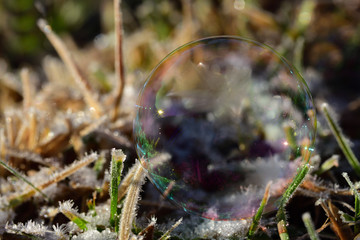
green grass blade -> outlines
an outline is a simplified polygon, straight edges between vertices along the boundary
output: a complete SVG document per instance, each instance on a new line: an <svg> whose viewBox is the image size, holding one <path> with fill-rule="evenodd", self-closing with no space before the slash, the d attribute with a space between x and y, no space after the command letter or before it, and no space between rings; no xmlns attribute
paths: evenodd
<svg viewBox="0 0 360 240"><path fill-rule="evenodd" d="M315 229L312 221L311 216L308 212L307 212L302 215L302 219L306 228L308 233L311 240L320 240L318 235Z"/></svg>
<svg viewBox="0 0 360 240"><path fill-rule="evenodd" d="M354 220L355 224L354 229L354 233L356 234L360 233L360 228L359 223L357 223L360 219L360 195L356 188L350 179L347 173L345 172L341 174L344 177L351 189L355 198L355 213Z"/></svg>
<svg viewBox="0 0 360 240"><path fill-rule="evenodd" d="M324 103L321 108L324 115L341 149L349 163L350 164L357 175L360 176L360 165L359 161L351 149L342 132L339 126L333 118L329 112L329 108L328 104Z"/></svg>
<svg viewBox="0 0 360 240"><path fill-rule="evenodd" d="M302 182L305 178L310 169L310 165L309 164L305 164L297 174L294 178L293 180L286 190L282 197L280 201L279 208L276 216L278 223L278 229L281 240L285 240L289 238L286 227L286 220L285 207L291 197Z"/></svg>
<svg viewBox="0 0 360 240"><path fill-rule="evenodd" d="M286 220L280 220L277 225L279 234L281 240L290 240L289 236L287 232L286 224Z"/></svg>
<svg viewBox="0 0 360 240"><path fill-rule="evenodd" d="M118 202L118 187L120 183L121 179L121 175L123 168L123 163L126 157L124 153L120 150L117 150L113 149L112 151L112 155L110 171L111 172L110 189L110 197L111 201L110 206L110 222L111 226L115 227L115 231L118 232L119 228L119 220L120 218L118 214L118 208L117 210Z"/></svg>
<svg viewBox="0 0 360 240"><path fill-rule="evenodd" d="M252 238L256 231L259 223L262 216L263 211L268 201L270 195L269 194L270 187L272 183L273 182L269 182L266 187L264 195L259 208L253 218L253 219L252 223L250 227L247 235L248 239L252 239Z"/></svg>

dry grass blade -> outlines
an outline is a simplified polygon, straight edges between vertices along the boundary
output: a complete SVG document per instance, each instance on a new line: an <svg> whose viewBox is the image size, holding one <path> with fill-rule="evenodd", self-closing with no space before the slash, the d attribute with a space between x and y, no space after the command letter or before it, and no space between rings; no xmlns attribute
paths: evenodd
<svg viewBox="0 0 360 240"><path fill-rule="evenodd" d="M74 130L70 120L65 118L64 123L65 127L66 125L66 132L57 135L52 138L48 141L41 143L36 147L35 152L45 156L50 156L57 152L58 152L65 148L65 147L69 145L69 141Z"/></svg>
<svg viewBox="0 0 360 240"><path fill-rule="evenodd" d="M5 138L4 129L2 128L0 128L0 157L3 157L5 154Z"/></svg>
<svg viewBox="0 0 360 240"><path fill-rule="evenodd" d="M316 195L316 193L321 194L327 193L333 195L351 196L352 194L352 192L348 189L336 189L327 187L316 183L315 181L311 180L304 180L300 187L303 189L309 190L310 191Z"/></svg>
<svg viewBox="0 0 360 240"><path fill-rule="evenodd" d="M114 0L114 10L115 30L115 34L116 38L115 43L115 67L116 85L114 89L114 105L113 120L115 120L117 115L118 108L120 104L125 84L125 79L123 59L123 50L122 48L123 42L122 15L121 8L121 0Z"/></svg>
<svg viewBox="0 0 360 240"><path fill-rule="evenodd" d="M143 240L152 240L153 238L154 231L155 229L156 219L154 218L152 218L151 221L146 228L141 231L138 235L138 236L142 236L143 238Z"/></svg>
<svg viewBox="0 0 360 240"><path fill-rule="evenodd" d="M29 71L27 68L23 68L20 73L22 82L23 90L23 105L24 109L25 109L29 108L32 104L32 86L30 83Z"/></svg>
<svg viewBox="0 0 360 240"><path fill-rule="evenodd" d="M166 240L170 238L170 233L176 228L180 225L183 219L181 218L174 224L173 224L171 228L160 237L160 240Z"/></svg>
<svg viewBox="0 0 360 240"><path fill-rule="evenodd" d="M100 117L102 112L102 108L100 103L98 101L94 96L96 96L95 92L91 88L90 84L83 74L78 66L75 62L71 54L61 39L53 32L51 28L48 24L44 19L39 19L38 24L39 28L43 31L58 53L61 58L64 62L75 81L80 88L81 92L83 95L87 104L93 111L92 111L96 117Z"/></svg>
<svg viewBox="0 0 360 240"><path fill-rule="evenodd" d="M348 225L343 223L339 214L339 211L336 206L332 204L330 200L326 200L326 204L324 200L319 200L321 206L324 210L329 218L331 223L330 226L331 228L339 238L339 239L344 240L353 239L353 234L351 229Z"/></svg>
<svg viewBox="0 0 360 240"><path fill-rule="evenodd" d="M140 190L144 180L144 176L145 176L143 167L139 164L138 164L131 184L127 192L127 195L122 209L122 213L119 226L119 232L118 239L121 240L128 240L131 234L131 230L133 221L135 217L136 212L136 208L139 197Z"/></svg>
<svg viewBox="0 0 360 240"><path fill-rule="evenodd" d="M136 170L140 167L141 167L139 162L136 162L129 170L128 172L121 183L119 187L118 194L118 201L120 201L126 194L131 183L132 183Z"/></svg>
<svg viewBox="0 0 360 240"><path fill-rule="evenodd" d="M43 190L51 185L60 181L71 175L80 169L95 161L98 157L99 156L95 153L92 154L87 156L81 160L75 162L68 167L67 167L63 170L57 173L56 173L47 180L42 183L38 184L35 184L36 188ZM21 193L16 193L10 196L9 195L8 201L10 206L14 207L33 196L36 192L36 189L32 188L31 188L27 190L26 190Z"/></svg>
<svg viewBox="0 0 360 240"><path fill-rule="evenodd" d="M34 111L30 111L28 114L28 120L29 124L28 129L28 139L27 148L30 150L34 150L38 142L39 136L38 127L38 123L36 115Z"/></svg>
<svg viewBox="0 0 360 240"><path fill-rule="evenodd" d="M6 137L8 146L12 147L13 146L14 146L15 139L14 132L14 123L13 118L6 113L5 114L5 123Z"/></svg>

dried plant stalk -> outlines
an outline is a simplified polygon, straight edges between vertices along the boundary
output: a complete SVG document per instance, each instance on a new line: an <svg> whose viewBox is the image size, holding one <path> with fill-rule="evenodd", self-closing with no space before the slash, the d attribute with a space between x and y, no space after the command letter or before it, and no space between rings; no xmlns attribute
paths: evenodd
<svg viewBox="0 0 360 240"><path fill-rule="evenodd" d="M95 93L92 89L89 82L81 71L79 67L75 62L71 54L61 39L53 32L51 28L48 24L44 19L39 19L38 24L39 28L43 31L58 53L61 58L64 62L75 81L80 88L81 92L83 95L87 104L90 108L94 110L93 112L96 117L100 117L102 113L102 109L101 105L95 97Z"/></svg>
<svg viewBox="0 0 360 240"><path fill-rule="evenodd" d="M139 164L138 164L131 184L127 192L127 195L122 209L122 213L120 221L118 239L125 240L129 239L131 232L131 230L132 224L136 214L136 208L139 197L140 190L144 180L144 171L143 167Z"/></svg>
<svg viewBox="0 0 360 240"><path fill-rule="evenodd" d="M15 139L14 139L13 118L10 116L6 116L7 114L5 116L5 123L6 135L7 143L9 146L13 146L14 144Z"/></svg>
<svg viewBox="0 0 360 240"><path fill-rule="evenodd" d="M34 111L30 111L28 114L29 123L28 132L29 130L28 137L28 146L27 146L29 150L33 150L35 149L38 142L39 135L38 128L38 124L36 115Z"/></svg>
<svg viewBox="0 0 360 240"><path fill-rule="evenodd" d="M125 79L123 59L123 51L122 47L123 43L123 38L122 19L121 4L121 0L114 0L114 10L115 30L115 34L116 38L115 43L115 70L116 84L114 90L114 103L113 116L113 120L115 120L117 115L119 105L120 105L123 92L125 84Z"/></svg>
<svg viewBox="0 0 360 240"><path fill-rule="evenodd" d="M28 127L26 123L26 121L24 121L19 124L21 124L19 129L18 129L14 145L16 146L23 147L25 146L21 146L25 141L27 131Z"/></svg>
<svg viewBox="0 0 360 240"><path fill-rule="evenodd" d="M4 129L2 128L0 128L0 157L3 157L5 154L5 138Z"/></svg>
<svg viewBox="0 0 360 240"><path fill-rule="evenodd" d="M118 201L120 200L125 196L130 185L131 184L134 177L134 175L140 164L140 162L137 162L130 168L128 172L125 176L122 182L119 187L118 194Z"/></svg>

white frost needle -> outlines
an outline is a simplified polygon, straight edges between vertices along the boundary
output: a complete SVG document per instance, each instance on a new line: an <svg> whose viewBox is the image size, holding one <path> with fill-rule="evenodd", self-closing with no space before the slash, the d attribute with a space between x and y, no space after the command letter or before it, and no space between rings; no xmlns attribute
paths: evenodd
<svg viewBox="0 0 360 240"><path fill-rule="evenodd" d="M136 214L136 208L139 197L139 192L140 194L141 187L144 181L144 176L145 176L143 167L139 164L137 164L137 167L131 184L128 190L127 195L125 199L124 204L122 209L122 213L119 226L119 232L118 239L125 240L129 239L131 232L132 224Z"/></svg>
<svg viewBox="0 0 360 240"><path fill-rule="evenodd" d="M31 235L44 237L46 232L47 232L47 227L40 223L37 223L31 220L30 219L27 223L23 224L24 223L12 224L6 224L5 228L7 231L8 232L16 234L19 233L26 235Z"/></svg>

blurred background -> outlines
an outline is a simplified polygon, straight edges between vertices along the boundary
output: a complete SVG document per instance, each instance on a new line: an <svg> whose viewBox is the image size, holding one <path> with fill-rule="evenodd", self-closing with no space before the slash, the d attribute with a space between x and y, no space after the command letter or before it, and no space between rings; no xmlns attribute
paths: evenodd
<svg viewBox="0 0 360 240"><path fill-rule="evenodd" d="M185 43L199 38L217 35L234 35L253 39L271 46L295 65L307 82L316 101L328 101L339 114L340 123L346 134L357 141L360 137L360 0L294 0L290 1L280 0L276 1L266 0L169 0L123 0L122 5L125 41L124 48L125 70L129 82L140 88L153 67L171 51ZM45 80L42 65L46 55L56 56L56 52L44 35L38 28L36 22L40 18L45 18L53 28L65 41L69 48L80 60L82 68L94 79L96 85L105 93L112 85L106 82L106 76L113 73L113 49L114 45L113 22L113 2L109 0L98 1L56 0L2 0L0 6L0 65L3 70L15 72L23 66L31 67L41 80L38 89Z"/></svg>
<svg viewBox="0 0 360 240"><path fill-rule="evenodd" d="M256 0L252 1L242 0L210 0L206 1L196 0L123 0L122 5L125 40L124 47L124 55L127 78L140 87L153 67L172 50L187 42L204 37L219 35L235 35L253 39L271 46L296 66L306 80L316 101L328 101L340 115L340 123L347 135L356 140L360 137L360 0L298 0L286 1ZM0 6L0 56L2 68L15 72L21 67L27 66L43 77L41 65L45 55L57 55L51 45L35 24L38 18L45 18L53 28L65 41L71 51L82 57L82 67L91 75L100 80L113 71L113 49L114 45L113 22L113 2L109 0L98 1L54 0L39 1L35 0L3 0ZM103 89L109 88L109 84L101 84Z"/></svg>
<svg viewBox="0 0 360 240"><path fill-rule="evenodd" d="M253 39L270 45L294 64L302 73L310 85L313 94L327 99L330 95L336 95L335 107L357 100L360 90L360 62L359 58L360 48L360 0L296 0L288 1L252 0L210 0L206 1L194 0L124 0L122 4L125 38L125 66L128 74L139 70L147 73L171 50L189 41L204 37L218 35L235 35ZM13 69L28 65L38 67L45 54L55 54L54 50L36 25L37 18L46 18L55 31L72 44L70 48L85 49L95 47L104 49L113 45L113 4L111 0L96 1L52 0L39 1L35 0L3 0L0 6L0 57Z"/></svg>
<svg viewBox="0 0 360 240"><path fill-rule="evenodd" d="M280 0L276 1L266 0L169 0L123 0L122 5L125 42L124 47L124 54L126 74L129 84L133 84L139 89L152 69L169 52L187 42L204 37L219 35L234 35L253 39L271 46L295 65L307 82L316 102L326 101L330 103L339 115L340 123L346 133L358 147L360 135L360 0L294 0L290 1ZM56 52L44 35L38 28L36 22L40 18L45 18L57 33L62 37L73 54L80 60L80 64L102 92L108 92L111 87L106 76L113 74L113 49L114 45L113 22L113 2L109 0L98 1L56 0L2 0L0 10L0 72L17 72L22 66L30 67L39 76L38 89L45 80L42 67L46 55L56 56Z"/></svg>

